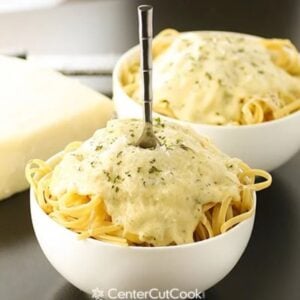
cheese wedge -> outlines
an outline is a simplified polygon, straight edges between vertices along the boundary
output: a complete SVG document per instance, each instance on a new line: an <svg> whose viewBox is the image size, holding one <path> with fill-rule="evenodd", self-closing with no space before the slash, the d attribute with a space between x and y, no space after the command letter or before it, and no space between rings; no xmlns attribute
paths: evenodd
<svg viewBox="0 0 300 300"><path fill-rule="evenodd" d="M113 106L111 101L106 97L79 83L51 70L40 68L31 63L18 59L0 56L0 200L5 198L28 187L24 174L25 164L32 158L46 159L62 149L70 142L76 140L83 140L91 136L96 129L103 127L113 114Z"/></svg>

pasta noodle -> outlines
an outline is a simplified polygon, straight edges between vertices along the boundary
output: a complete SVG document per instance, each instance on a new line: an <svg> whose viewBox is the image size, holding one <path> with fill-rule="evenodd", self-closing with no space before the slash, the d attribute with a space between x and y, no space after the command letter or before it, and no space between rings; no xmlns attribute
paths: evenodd
<svg viewBox="0 0 300 300"><path fill-rule="evenodd" d="M234 33L208 32L192 32L180 33L173 29L165 29L153 39L153 54L154 58L153 69L154 102L153 106L155 111L164 115L177 119L200 123L219 125L231 124L236 125L248 125L261 123L281 118L300 110L300 56L296 48L289 40L281 39L268 39L255 37ZM126 93L135 100L140 102L140 79L138 58L132 58L122 65L121 75L121 82Z"/></svg>
<svg viewBox="0 0 300 300"><path fill-rule="evenodd" d="M55 192L55 176L60 183L73 174L72 179L67 181L73 185L76 180L76 175L68 172L72 171L62 161L75 157L83 163L86 159L86 164L81 166L86 169L84 176L90 181L94 178L89 176L89 171L86 167L91 165L91 152L85 157L82 151L98 145L91 142L107 140L107 133L109 136L115 127L110 125L107 130L99 130L98 139L95 137L82 144L77 142L71 144L51 162L46 162L36 159L29 162L26 168L26 177L34 191L39 205L50 217L63 226L77 233L80 239L91 238L106 242L123 245L158 246L180 244L172 239L164 240L159 244L149 241L137 232L132 232L125 230L126 222L121 222L109 212L109 204L100 192L91 192L85 195L79 188L75 191L73 187L59 193ZM199 241L213 237L225 232L234 226L250 217L254 211L253 192L264 189L270 185L272 180L271 175L262 170L252 169L240 160L231 159L219 152L205 139L201 140L191 131L186 131L186 134L191 135L191 143L197 139L202 150L198 154L207 166L202 166L207 173L207 177L201 177L208 191L207 196L214 191L216 196L219 185L221 193L220 198L213 201L209 198L196 206L197 201L189 206L189 200L180 200L170 199L172 206L167 205L166 213L175 208L175 215L179 215L182 210L191 211L184 223L191 219L192 228L192 241L182 239L182 243ZM130 187L134 196L134 190L138 188L138 194L144 193L146 206L144 215L133 214L132 218L138 219L142 215L142 223L138 223L138 228L149 221L154 226L151 220L157 218L151 215L149 220L147 214L154 208L149 206L148 187L150 195L158 185L169 191L163 181L168 182L174 181L175 174L161 181L162 175L156 169L161 167L152 165L151 170L157 171L157 175L146 173L149 175L142 174L142 178L151 180L155 179L155 187L144 185ZM117 180L113 180L114 195L112 199L128 186L128 182L133 183L139 179L132 171L127 182L121 180L121 171L115 178L120 178L119 192L115 187ZM108 143L109 147L105 149L105 145L101 144L101 154L107 160L113 149L125 137L115 140L113 139L121 134L118 130L112 137L112 144ZM173 129L178 130L177 124L174 128L167 124L156 121L156 130L160 129L158 135L161 139L164 132L167 138L172 137ZM186 165L186 158L195 156L193 149L189 149L187 140L185 146L178 145L179 156L185 156L183 160ZM200 191L202 187L201 181L192 185L190 177L183 185L187 188L184 192L193 195L191 189L198 187ZM143 198L136 202L135 210L143 211ZM118 160L111 160L112 168L122 165L119 160L120 155L118 150ZM229 165L224 169L223 163L219 165L208 161L213 159L223 161ZM120 215L130 214L130 206L122 207ZM122 131L126 121L114 121ZM97 187L108 184L103 180L97 179ZM178 151L171 148L171 150L154 150L158 152L167 151L168 156L172 155L172 151ZM263 178L266 180L255 184L255 176ZM210 183L217 180L221 182L215 187L210 187ZM178 193L182 187L173 193L182 198L187 195ZM200 192L194 191L199 195L205 200L205 191ZM131 150L126 152L129 157L135 146L127 146ZM132 133L132 127L128 127L125 136ZM137 161L140 154L134 153L133 155ZM110 180L112 176L106 174L104 178ZM193 210L198 210L197 215L193 217ZM183 179L188 173L183 170ZM168 194L163 200L168 203ZM218 174L222 169L225 175ZM163 210L165 206L161 206L158 210ZM60 171L62 171L62 177L58 176ZM178 181L175 186L181 185ZM180 161L178 169L181 170ZM123 153L127 149L123 147ZM74 167L78 169L79 164ZM204 153L208 157L204 158ZM124 173L129 175L128 171ZM155 214L159 212L154 210ZM169 134L166 130L170 130ZM199 167L195 166L195 170Z"/></svg>

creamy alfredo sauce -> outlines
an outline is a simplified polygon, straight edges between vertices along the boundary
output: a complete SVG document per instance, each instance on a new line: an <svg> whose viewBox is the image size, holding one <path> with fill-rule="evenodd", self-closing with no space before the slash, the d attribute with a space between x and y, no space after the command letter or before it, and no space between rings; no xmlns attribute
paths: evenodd
<svg viewBox="0 0 300 300"><path fill-rule="evenodd" d="M184 128L172 123L163 123L157 118L154 123L154 130L162 145L154 149L142 149L134 146L140 136L143 126L142 120L114 120L109 122L106 128L98 130L93 137L86 141L76 150L65 155L60 163L55 167L50 186L51 192L58 197L67 191L84 195L99 195L103 198L108 212L111 216L114 223L123 225L125 231L139 235L140 239L156 246L174 243L179 244L193 242L193 233L200 219L202 212L202 205L211 201L218 202L229 196L239 200L241 187L237 176L239 160L230 158L218 150L206 139L199 136L190 129Z"/></svg>
<svg viewBox="0 0 300 300"><path fill-rule="evenodd" d="M208 32L188 32L179 34L167 49L154 59L153 68L154 108L161 112L161 107L168 106L176 118L188 121L220 125L227 124L239 124L241 120L242 106L253 98L262 99L268 99L267 105L281 108L280 97L292 95L300 97L300 78L293 76L273 63L270 52L262 45L262 39L234 33ZM140 101L140 92L138 88L132 96Z"/></svg>

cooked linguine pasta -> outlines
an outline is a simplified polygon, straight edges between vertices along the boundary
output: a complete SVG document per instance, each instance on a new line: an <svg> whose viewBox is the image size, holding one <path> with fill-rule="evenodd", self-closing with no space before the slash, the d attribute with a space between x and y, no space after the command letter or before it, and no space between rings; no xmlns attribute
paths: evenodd
<svg viewBox="0 0 300 300"><path fill-rule="evenodd" d="M229 157L216 149L210 141L200 136L190 129L156 119L154 123L154 131L160 142L159 146L154 149L143 149L135 146L143 127L142 120L114 120L109 122L107 127L96 132L93 137L82 143L72 143L51 163L39 160L29 162L26 169L26 176L35 192L38 203L45 212L58 223L78 233L81 238L90 238L125 245L158 246L176 245L195 242L221 234L251 216L254 212L253 193L271 185L271 177L267 172L250 168L238 159ZM255 183L255 175L266 179L262 182Z"/></svg>
<svg viewBox="0 0 300 300"><path fill-rule="evenodd" d="M153 68L154 110L169 117L187 121L217 125L233 124L238 125L256 124L284 117L300 109L300 56L296 48L289 40L275 39L267 39L234 33L220 32L190 32L180 33L172 29L167 29L158 34L153 42L153 53L154 57ZM137 101L141 100L140 85L139 62L137 57L122 66L121 82L127 94Z"/></svg>

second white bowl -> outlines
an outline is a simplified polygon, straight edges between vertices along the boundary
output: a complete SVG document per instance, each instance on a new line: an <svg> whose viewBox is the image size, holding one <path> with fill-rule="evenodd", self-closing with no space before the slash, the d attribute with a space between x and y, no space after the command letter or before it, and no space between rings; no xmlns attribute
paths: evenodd
<svg viewBox="0 0 300 300"><path fill-rule="evenodd" d="M240 158L253 168L260 168L268 171L272 171L286 162L300 150L300 112L296 112L286 117L273 121L254 125L232 126L221 126L193 123L170 118L154 112L155 117L179 123L186 126L191 126L195 131L212 139L215 144L224 152L231 156ZM141 118L143 114L141 105L132 99L126 94L120 81L121 73L124 65L138 57L139 53L138 47L134 47L123 55L118 62L114 70L113 77L113 97L117 114L121 118Z"/></svg>

